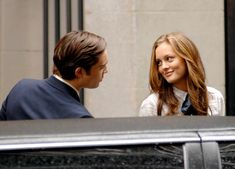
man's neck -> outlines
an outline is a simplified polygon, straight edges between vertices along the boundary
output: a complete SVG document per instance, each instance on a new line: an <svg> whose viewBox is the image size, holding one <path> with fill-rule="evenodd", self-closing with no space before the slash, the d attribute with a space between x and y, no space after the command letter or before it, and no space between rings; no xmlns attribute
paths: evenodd
<svg viewBox="0 0 235 169"><path fill-rule="evenodd" d="M78 95L79 95L79 90L75 89L77 88L69 82L64 79L61 77L55 74L53 74L54 77L62 82L66 84L75 90Z"/></svg>

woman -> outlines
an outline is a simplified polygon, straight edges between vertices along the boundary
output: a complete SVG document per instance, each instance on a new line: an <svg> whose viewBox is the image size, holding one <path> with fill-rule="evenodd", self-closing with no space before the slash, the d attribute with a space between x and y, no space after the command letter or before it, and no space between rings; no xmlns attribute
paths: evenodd
<svg viewBox="0 0 235 169"><path fill-rule="evenodd" d="M139 115L142 116L155 116L178 115L224 115L224 99L221 92L211 87L207 87L205 83L205 71L197 48L193 42L183 34L178 32L174 32L172 33L166 34L159 37L154 44L152 50L149 81L151 93L141 104Z"/></svg>

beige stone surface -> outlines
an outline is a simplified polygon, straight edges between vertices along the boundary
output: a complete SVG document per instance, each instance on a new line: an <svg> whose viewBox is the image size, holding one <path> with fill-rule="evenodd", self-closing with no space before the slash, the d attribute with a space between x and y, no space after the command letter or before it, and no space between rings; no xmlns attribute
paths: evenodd
<svg viewBox="0 0 235 169"><path fill-rule="evenodd" d="M3 101L10 89L14 86L16 82L22 78L42 78L42 62L43 58L42 49L43 28L42 21L42 1L40 0L35 1L27 0L1 0L0 3L1 18L0 23L1 50L0 57L1 60L0 65L1 72L0 73L0 82L1 90L0 94L1 98L0 100Z"/></svg>

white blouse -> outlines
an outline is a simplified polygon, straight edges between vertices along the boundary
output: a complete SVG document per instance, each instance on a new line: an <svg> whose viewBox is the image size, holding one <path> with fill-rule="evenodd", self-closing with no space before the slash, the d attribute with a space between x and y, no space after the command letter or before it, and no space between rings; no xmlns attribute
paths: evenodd
<svg viewBox="0 0 235 169"><path fill-rule="evenodd" d="M209 96L208 95L209 103L208 114L214 116L224 116L225 114L225 104L223 96L220 91L219 91L216 89L211 87L207 87L208 92ZM157 116L157 109L158 93L152 93L142 102L139 113L139 116ZM187 93L187 92L181 90L175 87L174 86L173 90L176 97L179 101L180 103L179 110L179 114L177 115L182 115L181 111L180 110L184 100L185 100ZM169 109L167 106L168 105L163 105L162 112L162 116L165 116L167 113Z"/></svg>

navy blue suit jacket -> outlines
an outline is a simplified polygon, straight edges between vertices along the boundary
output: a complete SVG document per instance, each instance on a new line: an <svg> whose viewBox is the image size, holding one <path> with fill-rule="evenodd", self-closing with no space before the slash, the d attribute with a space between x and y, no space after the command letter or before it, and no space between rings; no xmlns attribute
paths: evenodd
<svg viewBox="0 0 235 169"><path fill-rule="evenodd" d="M35 119L52 119L73 118L92 117L92 116L83 105L79 102L79 97L76 92L76 91L66 84L57 79L53 76L49 77L49 78L42 80L25 79L18 82L13 88L10 92L6 99L3 103L0 113L0 120L12 120Z"/></svg>

